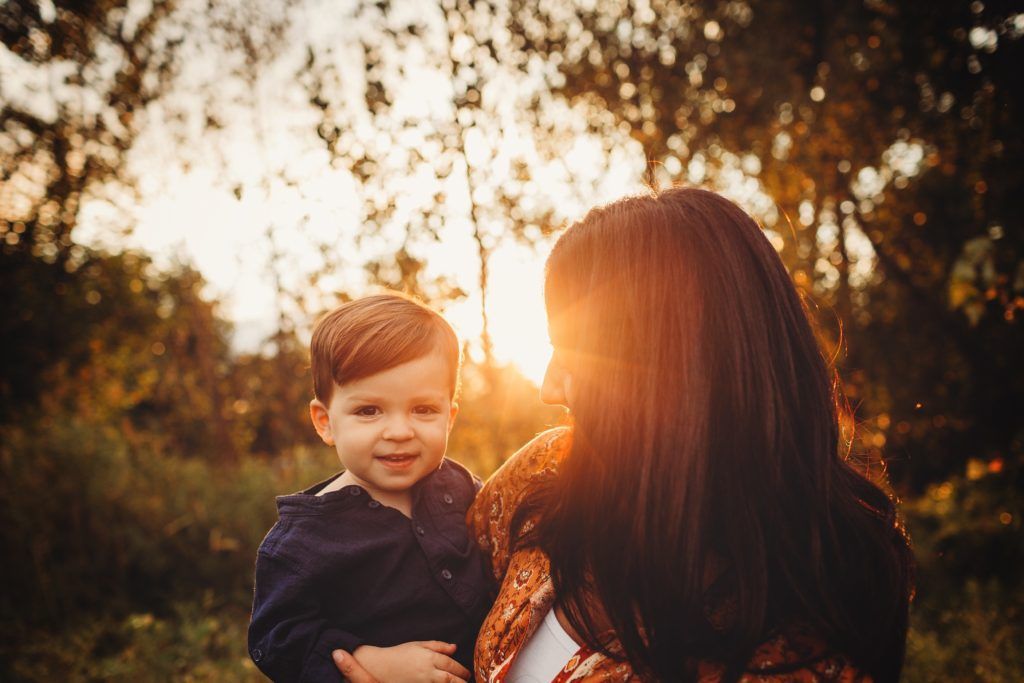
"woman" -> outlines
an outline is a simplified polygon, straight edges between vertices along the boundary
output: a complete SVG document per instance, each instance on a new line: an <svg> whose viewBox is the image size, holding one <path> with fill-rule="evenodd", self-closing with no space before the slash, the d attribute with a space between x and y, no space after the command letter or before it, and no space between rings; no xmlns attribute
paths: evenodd
<svg viewBox="0 0 1024 683"><path fill-rule="evenodd" d="M468 518L502 586L477 641L476 678L491 681L761 680L897 680L902 666L910 596L912 558L891 499L841 454L836 385L781 261L754 221L734 204L711 192L674 188L651 196L627 198L593 211L563 234L548 259L545 294L554 353L541 390L544 401L569 406L573 427L544 433L516 454L486 483Z"/></svg>

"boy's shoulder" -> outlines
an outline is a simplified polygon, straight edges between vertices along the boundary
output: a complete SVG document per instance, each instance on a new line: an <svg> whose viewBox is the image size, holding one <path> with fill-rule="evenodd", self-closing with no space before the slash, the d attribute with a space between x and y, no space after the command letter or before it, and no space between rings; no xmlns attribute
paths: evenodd
<svg viewBox="0 0 1024 683"><path fill-rule="evenodd" d="M461 483L463 485L472 487L474 494L479 491L482 486L482 480L474 474L463 464L446 456L443 460L439 472L442 478Z"/></svg>
<svg viewBox="0 0 1024 683"><path fill-rule="evenodd" d="M371 500L364 490L356 486L347 486L324 495L318 495L320 491L340 476L341 472L295 493L277 496L275 500L278 512L278 519L265 536L258 549L259 555L274 555L282 559L307 557L337 551L338 547L365 533L366 518L373 519L365 510Z"/></svg>
<svg viewBox="0 0 1024 683"><path fill-rule="evenodd" d="M443 514L456 511L464 514L475 498L483 483L467 467L455 460L445 457L440 466L418 485L414 506L425 504L429 514Z"/></svg>

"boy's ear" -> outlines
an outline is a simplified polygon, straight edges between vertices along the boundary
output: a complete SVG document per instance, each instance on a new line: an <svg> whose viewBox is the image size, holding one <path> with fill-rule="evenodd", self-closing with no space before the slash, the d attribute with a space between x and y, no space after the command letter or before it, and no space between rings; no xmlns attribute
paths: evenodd
<svg viewBox="0 0 1024 683"><path fill-rule="evenodd" d="M448 432L452 429L455 419L459 411L459 404L453 401L451 404L450 413L448 424Z"/></svg>
<svg viewBox="0 0 1024 683"><path fill-rule="evenodd" d="M314 398L310 403L309 409L312 423L316 431L324 443L330 446L334 446L334 439L328 409L320 400Z"/></svg>

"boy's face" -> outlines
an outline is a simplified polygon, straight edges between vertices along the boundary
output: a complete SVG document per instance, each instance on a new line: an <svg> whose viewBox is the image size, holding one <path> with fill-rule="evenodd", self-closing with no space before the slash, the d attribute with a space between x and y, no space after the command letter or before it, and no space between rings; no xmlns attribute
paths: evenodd
<svg viewBox="0 0 1024 683"><path fill-rule="evenodd" d="M441 352L433 352L420 358L343 385L336 385L328 406L315 399L311 403L311 419L324 442L335 447L340 460L354 483L361 485L373 496L385 504L402 507L411 486L438 468L446 451L447 439L459 406L450 399L448 361Z"/></svg>

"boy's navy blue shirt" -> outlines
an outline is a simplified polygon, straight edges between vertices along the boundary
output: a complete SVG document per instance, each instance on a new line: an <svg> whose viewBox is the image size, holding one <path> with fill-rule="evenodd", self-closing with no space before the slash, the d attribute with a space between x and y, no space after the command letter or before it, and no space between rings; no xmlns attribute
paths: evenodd
<svg viewBox="0 0 1024 683"><path fill-rule="evenodd" d="M471 671L476 634L489 608L492 584L477 545L469 536L464 516L481 483L460 464L444 459L440 468L412 487L412 518L373 499L363 487L351 485L319 497L315 494L340 474L297 494L277 497L279 520L264 538L257 555L254 603L248 638L250 656L264 674L277 681L343 681L330 656L333 649L353 650L363 644L385 647L418 640L438 640L457 644L454 658Z"/></svg>

